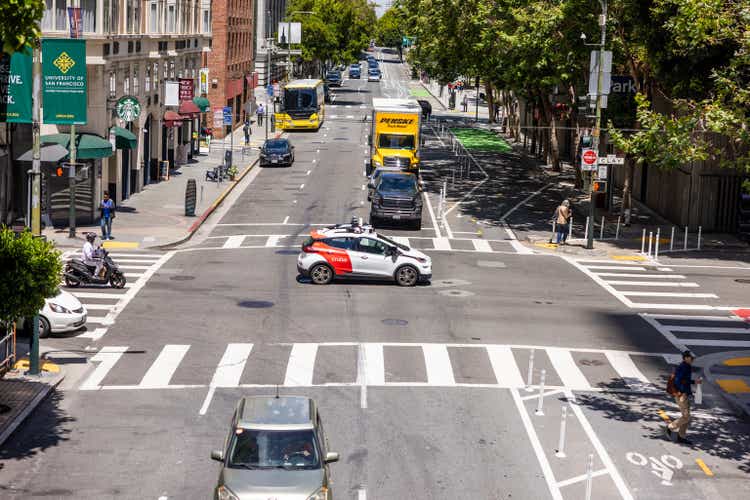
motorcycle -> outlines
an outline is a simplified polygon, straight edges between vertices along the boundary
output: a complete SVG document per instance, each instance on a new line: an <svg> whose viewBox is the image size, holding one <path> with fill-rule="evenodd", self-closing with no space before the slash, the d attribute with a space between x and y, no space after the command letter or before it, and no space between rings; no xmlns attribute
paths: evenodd
<svg viewBox="0 0 750 500"><path fill-rule="evenodd" d="M68 261L64 270L64 279L66 286L73 288L88 284L101 285L109 284L114 288L120 289L125 287L126 282L126 278L117 265L111 258L105 248L100 250L103 256L103 266L105 270L104 276L98 276L94 275L95 267L86 265L82 260L75 258Z"/></svg>

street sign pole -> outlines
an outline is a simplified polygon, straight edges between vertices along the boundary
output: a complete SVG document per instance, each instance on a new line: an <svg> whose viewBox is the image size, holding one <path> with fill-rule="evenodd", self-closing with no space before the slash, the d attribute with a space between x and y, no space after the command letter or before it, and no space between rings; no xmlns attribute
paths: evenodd
<svg viewBox="0 0 750 500"><path fill-rule="evenodd" d="M593 149L598 154L599 152L601 129L602 97L603 93L603 69L605 56L604 52L606 40L607 0L599 0L602 7L602 13L600 19L601 32L598 69L597 78L598 82L596 100L596 119L593 134ZM594 232L593 227L596 212L595 205L594 181L595 177L592 171L590 178L590 192L589 225L586 245L586 249L593 249Z"/></svg>
<svg viewBox="0 0 750 500"><path fill-rule="evenodd" d="M69 191L70 195L69 218L69 238L76 238L76 184L75 180L74 169L71 168L69 178ZM75 165L76 162L77 151L76 144L76 139L75 124L71 124L70 131L70 143L69 150L70 162Z"/></svg>

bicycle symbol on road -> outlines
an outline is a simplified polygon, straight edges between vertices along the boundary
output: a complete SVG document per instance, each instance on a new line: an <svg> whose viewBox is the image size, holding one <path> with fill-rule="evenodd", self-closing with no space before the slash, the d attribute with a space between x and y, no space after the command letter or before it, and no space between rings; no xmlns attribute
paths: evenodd
<svg viewBox="0 0 750 500"><path fill-rule="evenodd" d="M667 486L671 486L674 470L681 469L684 465L678 458L671 455L663 455L658 459L654 457L647 457L637 452L629 452L625 455L628 461L637 466L646 466L650 463L653 474L662 479L661 484Z"/></svg>

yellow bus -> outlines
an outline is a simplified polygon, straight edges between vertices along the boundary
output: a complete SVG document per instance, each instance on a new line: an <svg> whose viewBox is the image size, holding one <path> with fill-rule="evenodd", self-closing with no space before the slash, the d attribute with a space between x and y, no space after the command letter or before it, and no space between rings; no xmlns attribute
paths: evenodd
<svg viewBox="0 0 750 500"><path fill-rule="evenodd" d="M275 115L276 127L283 130L308 129L316 130L323 124L325 116L325 92L323 80L314 79L303 79L292 81L286 84L282 90L280 110Z"/></svg>

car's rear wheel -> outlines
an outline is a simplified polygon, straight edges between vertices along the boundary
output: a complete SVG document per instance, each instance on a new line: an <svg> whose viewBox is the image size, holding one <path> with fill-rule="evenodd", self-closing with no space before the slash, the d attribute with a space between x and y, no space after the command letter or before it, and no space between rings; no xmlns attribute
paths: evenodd
<svg viewBox="0 0 750 500"><path fill-rule="evenodd" d="M409 265L405 265L398 268L395 274L395 278L398 285L406 287L414 286L417 284L419 277L419 273L417 269L413 266Z"/></svg>
<svg viewBox="0 0 750 500"><path fill-rule="evenodd" d="M331 283L334 277L334 273L330 266L323 264L317 264L313 266L310 272L310 276L313 283L319 285L325 285Z"/></svg>
<svg viewBox="0 0 750 500"><path fill-rule="evenodd" d="M39 316L39 338L48 338L51 333L51 327L49 321L43 316Z"/></svg>

